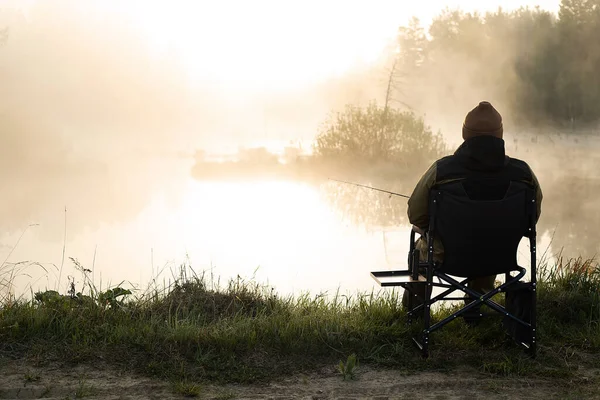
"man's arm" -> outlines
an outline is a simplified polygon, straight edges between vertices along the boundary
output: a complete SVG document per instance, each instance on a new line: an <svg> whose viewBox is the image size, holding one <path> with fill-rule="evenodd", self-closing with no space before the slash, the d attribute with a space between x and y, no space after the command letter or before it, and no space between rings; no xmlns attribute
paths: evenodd
<svg viewBox="0 0 600 400"><path fill-rule="evenodd" d="M408 201L408 217L411 224L423 230L427 230L429 223L428 207L429 205L429 192L436 182L437 168L437 163L433 163L430 167L423 175L414 189Z"/></svg>

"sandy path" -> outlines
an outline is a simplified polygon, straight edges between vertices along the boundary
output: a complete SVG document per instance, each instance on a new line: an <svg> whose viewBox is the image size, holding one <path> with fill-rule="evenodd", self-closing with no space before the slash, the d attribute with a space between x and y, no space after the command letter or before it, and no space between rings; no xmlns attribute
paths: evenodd
<svg viewBox="0 0 600 400"><path fill-rule="evenodd" d="M358 371L356 381L343 381L333 368L311 375L301 375L288 378L266 385L229 385L223 386L203 385L198 399L309 399L313 400L336 399L365 399L373 400L396 399L512 399L563 399L600 398L600 392L595 377L584 377L575 382L556 382L550 379L524 379L500 377L492 378L478 374L472 375L465 371L448 374L424 372L406 376L395 370L376 370L362 366ZM173 386L167 383L131 374L123 374L104 366L83 365L68 369L56 367L38 367L19 361L2 361L0 365L0 399L74 399L78 398L93 399L183 399L183 395L175 393Z"/></svg>

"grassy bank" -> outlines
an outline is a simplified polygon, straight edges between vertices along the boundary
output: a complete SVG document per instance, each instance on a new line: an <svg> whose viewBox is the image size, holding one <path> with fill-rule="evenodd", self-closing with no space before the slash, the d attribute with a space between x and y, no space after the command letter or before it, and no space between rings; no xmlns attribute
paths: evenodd
<svg viewBox="0 0 600 400"><path fill-rule="evenodd" d="M340 295L328 300L319 296L281 297L269 288L239 279L232 281L224 288L213 290L203 277L195 275L189 267L182 268L180 277L169 287L135 296L119 288L98 293L91 284L86 286L85 294L77 293L76 288L65 294L53 292L37 293L32 300L5 301L0 310L0 351L3 357L27 357L36 362L105 362L113 366L180 382L252 382L266 380L289 373L314 371L324 366L332 367L356 357L359 363L397 368L407 373L422 370L450 371L460 366L472 366L483 373L572 379L577 377L577 367L600 368L600 358L593 356L600 348L600 265L590 260L572 259L541 269L538 294L539 330L540 345L537 359L531 359L505 336L498 318L490 318L474 329L458 320L434 334L430 358L423 361L410 340L412 328L407 327L400 303L401 291L388 290L349 297ZM438 310L435 318L441 318L448 310Z"/></svg>

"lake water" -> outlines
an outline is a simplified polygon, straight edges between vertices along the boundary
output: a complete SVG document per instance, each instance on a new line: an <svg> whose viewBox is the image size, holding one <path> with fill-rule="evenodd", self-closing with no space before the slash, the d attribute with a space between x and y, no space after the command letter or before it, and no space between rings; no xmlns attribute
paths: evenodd
<svg viewBox="0 0 600 400"><path fill-rule="evenodd" d="M67 291L69 279L74 279L79 291L84 278L68 257L76 258L90 273L96 286L102 289L125 282L125 286L135 286L143 292L154 278L161 285L173 280L181 263L189 263L198 274L206 273L222 283L237 276L270 285L280 294L321 293L353 293L379 289L368 274L374 270L405 268L410 228L403 225L392 229L368 228L354 224L344 215L332 207L318 187L294 182L201 182L189 179L181 195L181 202L174 208L163 195L156 195L139 215L127 222L109 225L67 236L62 272L63 244L43 242L35 233L36 226L29 227L8 259L8 263L23 261L15 280L17 294L46 289L58 289L63 293ZM7 257L11 249L6 243L15 244L20 234L3 236L2 260ZM527 243L522 243L519 257L523 266L529 266ZM550 242L546 236L538 241L541 255ZM406 199L395 198L403 208ZM43 267L30 262L40 262Z"/></svg>

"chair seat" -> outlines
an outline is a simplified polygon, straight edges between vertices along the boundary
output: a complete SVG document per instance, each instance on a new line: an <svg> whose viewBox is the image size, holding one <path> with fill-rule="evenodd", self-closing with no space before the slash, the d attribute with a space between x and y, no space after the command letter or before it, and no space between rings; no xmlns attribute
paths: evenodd
<svg viewBox="0 0 600 400"><path fill-rule="evenodd" d="M407 283L426 283L427 281L425 277L419 274L417 279L413 279L409 270L396 270L392 271L377 271L371 272L371 276L379 285L383 287L388 286L400 286Z"/></svg>

